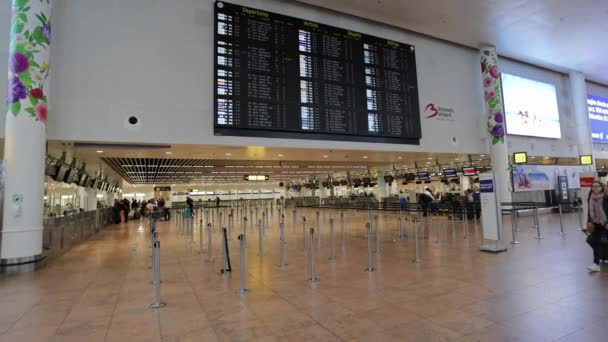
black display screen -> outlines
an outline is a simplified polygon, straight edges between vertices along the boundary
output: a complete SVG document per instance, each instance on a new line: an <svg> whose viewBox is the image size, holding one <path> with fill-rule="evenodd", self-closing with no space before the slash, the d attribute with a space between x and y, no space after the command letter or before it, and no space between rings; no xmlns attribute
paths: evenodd
<svg viewBox="0 0 608 342"><path fill-rule="evenodd" d="M224 2L215 2L215 45L214 49L215 77L215 101L214 134L221 135L260 136L266 137L379 142L418 144L421 136L415 54L414 46L330 26Z"/></svg>

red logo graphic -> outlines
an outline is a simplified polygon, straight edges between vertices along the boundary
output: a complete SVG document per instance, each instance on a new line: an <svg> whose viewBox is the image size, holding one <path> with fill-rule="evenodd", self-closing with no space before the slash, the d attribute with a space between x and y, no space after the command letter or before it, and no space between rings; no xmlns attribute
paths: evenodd
<svg viewBox="0 0 608 342"><path fill-rule="evenodd" d="M439 112L438 110L433 103L429 103L425 108L425 113L429 111L432 113L428 116L425 117L427 118L432 118L437 116Z"/></svg>

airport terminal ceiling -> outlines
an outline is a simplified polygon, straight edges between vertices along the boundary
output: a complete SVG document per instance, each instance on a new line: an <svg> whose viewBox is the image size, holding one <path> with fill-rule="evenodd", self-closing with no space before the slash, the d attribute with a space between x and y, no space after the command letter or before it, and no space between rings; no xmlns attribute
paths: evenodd
<svg viewBox="0 0 608 342"><path fill-rule="evenodd" d="M222 184L253 183L244 180L245 175L268 176L268 181L259 183L296 183L314 179L321 180L332 178L336 180L373 175L379 176L386 175L400 176L408 172L427 171L438 174L445 168L455 168L458 172L465 166L473 165L482 170L487 170L491 167L489 155L469 154L393 152L280 148L253 146L164 145L120 144L58 142L49 142L49 154L56 159L64 151L68 152L67 164L75 157L78 164L86 163L89 174L93 175L98 170L102 170L114 180L123 180L129 184ZM576 165L576 158L556 158L544 156L530 156L529 162L533 164L547 164ZM599 161L598 168L606 164Z"/></svg>

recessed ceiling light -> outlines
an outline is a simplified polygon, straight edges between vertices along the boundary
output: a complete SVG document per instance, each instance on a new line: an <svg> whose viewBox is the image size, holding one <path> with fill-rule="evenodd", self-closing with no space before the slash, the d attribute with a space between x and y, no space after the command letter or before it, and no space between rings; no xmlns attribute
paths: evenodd
<svg viewBox="0 0 608 342"><path fill-rule="evenodd" d="M401 155L400 157L399 155L398 159L402 159Z"/></svg>
<svg viewBox="0 0 608 342"><path fill-rule="evenodd" d="M326 155L323 155L324 158L328 158L330 156Z"/></svg>
<svg viewBox="0 0 608 342"><path fill-rule="evenodd" d="M426 159L431 160L434 158L430 157Z"/></svg>
<svg viewBox="0 0 608 342"><path fill-rule="evenodd" d="M285 155L281 154L276 155L279 157L283 157Z"/></svg>
<svg viewBox="0 0 608 342"><path fill-rule="evenodd" d="M483 154L481 154L480 157L485 157L485 155Z"/></svg>
<svg viewBox="0 0 608 342"><path fill-rule="evenodd" d="M459 158L454 159L457 161L458 161L461 159Z"/></svg>
<svg viewBox="0 0 608 342"><path fill-rule="evenodd" d="M171 155L173 153L171 151L167 151L166 153L167 155Z"/></svg>
<svg viewBox="0 0 608 342"><path fill-rule="evenodd" d="M367 159L369 157L367 156L363 156L364 159Z"/></svg>
<svg viewBox="0 0 608 342"><path fill-rule="evenodd" d="M97 150L96 153L102 153L105 151L101 150Z"/></svg>
<svg viewBox="0 0 608 342"><path fill-rule="evenodd" d="M225 153L226 156L231 156L231 153Z"/></svg>

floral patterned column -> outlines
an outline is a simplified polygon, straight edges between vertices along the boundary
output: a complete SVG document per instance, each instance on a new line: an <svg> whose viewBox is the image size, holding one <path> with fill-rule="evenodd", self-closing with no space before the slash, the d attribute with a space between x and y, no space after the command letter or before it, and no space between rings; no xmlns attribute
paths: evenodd
<svg viewBox="0 0 608 342"><path fill-rule="evenodd" d="M51 34L50 0L13 0L10 36L7 100L8 113L6 114L5 147L6 170L4 196L4 208L0 256L3 265L10 265L16 263L33 263L42 252L44 176L45 169L47 106L49 87L49 54Z"/></svg>
<svg viewBox="0 0 608 342"><path fill-rule="evenodd" d="M488 139L493 171L495 175L499 200L502 202L512 202L509 163L509 154L507 146L507 139L505 126L504 105L503 107L500 73L496 49L494 46L484 46L480 49L481 55L481 69L483 81L485 112L485 119L487 122L487 130L482 134Z"/></svg>

